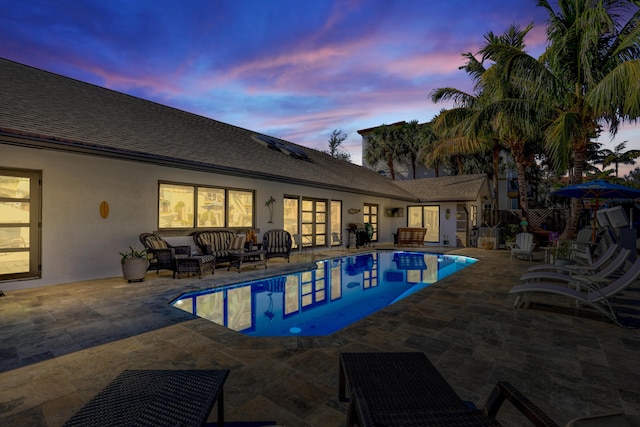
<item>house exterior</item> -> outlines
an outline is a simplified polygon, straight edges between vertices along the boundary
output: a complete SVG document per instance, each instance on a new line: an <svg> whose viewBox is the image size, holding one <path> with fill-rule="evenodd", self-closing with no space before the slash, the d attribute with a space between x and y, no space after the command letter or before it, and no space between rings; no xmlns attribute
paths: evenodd
<svg viewBox="0 0 640 427"><path fill-rule="evenodd" d="M331 246L331 233L345 234L349 223L372 222L377 242L392 242L392 234L409 219L397 213L423 201L408 189L369 169L332 158L324 153L256 132L9 61L0 58L0 289L10 290L116 276L120 276L120 252L132 246L142 249L137 237L143 232L155 232L170 239L187 239L197 229L229 229L242 233L252 229L260 235L269 229L284 228L314 246ZM430 244L442 244L440 236Z"/></svg>
<svg viewBox="0 0 640 427"><path fill-rule="evenodd" d="M408 205L407 210L407 221L409 227L427 227L426 242L438 241L443 245L445 240L449 241L448 245L459 247L474 246L477 241L477 230L483 223L483 206L491 203L491 191L487 177L483 174L452 176L401 181L395 182L399 187L417 196L420 202Z"/></svg>

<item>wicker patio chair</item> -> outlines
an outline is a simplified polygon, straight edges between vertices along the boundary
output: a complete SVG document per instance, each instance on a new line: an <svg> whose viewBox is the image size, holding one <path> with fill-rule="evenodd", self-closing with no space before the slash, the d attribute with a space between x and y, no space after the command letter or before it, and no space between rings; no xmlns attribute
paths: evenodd
<svg viewBox="0 0 640 427"><path fill-rule="evenodd" d="M176 270L176 258L189 258L191 255L191 246L172 246L159 236L152 233L142 233L139 237L140 241L147 250L147 253L154 255L150 260L150 264L148 270L156 269L156 273L158 274L160 269L167 269L172 271L175 278Z"/></svg>
<svg viewBox="0 0 640 427"><path fill-rule="evenodd" d="M271 258L279 257L284 258L289 262L290 255L292 250L292 238L290 233L282 229L273 229L275 230L270 230L264 233L263 240L263 246L265 261L266 262Z"/></svg>

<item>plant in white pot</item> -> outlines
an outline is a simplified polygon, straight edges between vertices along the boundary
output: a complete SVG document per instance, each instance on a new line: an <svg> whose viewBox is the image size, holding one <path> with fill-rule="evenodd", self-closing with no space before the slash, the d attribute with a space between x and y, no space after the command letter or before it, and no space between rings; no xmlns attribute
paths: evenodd
<svg viewBox="0 0 640 427"><path fill-rule="evenodd" d="M120 252L121 257L121 263L123 276L129 283L137 281L143 281L146 275L149 263L148 256L146 249L140 251L136 250L133 246L129 246L129 251Z"/></svg>

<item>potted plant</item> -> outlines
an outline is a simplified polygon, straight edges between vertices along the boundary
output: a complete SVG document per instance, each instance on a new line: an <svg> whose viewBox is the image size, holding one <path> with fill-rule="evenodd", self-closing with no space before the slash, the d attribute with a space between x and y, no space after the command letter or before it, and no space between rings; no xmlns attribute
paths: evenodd
<svg viewBox="0 0 640 427"><path fill-rule="evenodd" d="M556 247L554 255L554 263L557 265L565 265L569 263L571 258L571 254L570 241L562 240L558 240L556 243Z"/></svg>
<svg viewBox="0 0 640 427"><path fill-rule="evenodd" d="M133 246L129 246L129 251L120 252L121 257L121 264L123 276L129 283L144 280L149 263L146 248L140 251L136 250Z"/></svg>

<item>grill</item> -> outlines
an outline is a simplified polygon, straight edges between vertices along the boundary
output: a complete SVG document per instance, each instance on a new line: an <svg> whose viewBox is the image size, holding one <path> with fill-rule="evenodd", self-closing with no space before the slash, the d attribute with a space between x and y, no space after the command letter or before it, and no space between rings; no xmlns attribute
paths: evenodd
<svg viewBox="0 0 640 427"><path fill-rule="evenodd" d="M353 245L357 248L363 247L369 245L371 240L364 223L349 223L347 230L349 234L349 241L347 245L347 249Z"/></svg>

